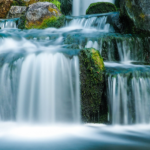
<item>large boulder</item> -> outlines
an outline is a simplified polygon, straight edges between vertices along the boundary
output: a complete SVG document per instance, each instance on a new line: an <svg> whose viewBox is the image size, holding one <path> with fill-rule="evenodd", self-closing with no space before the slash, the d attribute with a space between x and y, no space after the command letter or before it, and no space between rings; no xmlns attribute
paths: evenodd
<svg viewBox="0 0 150 150"><path fill-rule="evenodd" d="M103 61L103 59L100 54L99 51L93 48L88 48L90 49L83 49L81 50L79 55L80 63L80 70L81 90L81 104L82 116L82 120L85 122L106 122L107 120L107 108L106 104L105 106L103 105L107 103L106 99L103 99L102 97L104 89L104 73L105 69ZM103 106L101 110L101 108L102 104Z"/></svg>
<svg viewBox="0 0 150 150"><path fill-rule="evenodd" d="M115 5L111 3L107 2L98 2L94 3L90 4L90 5L86 11L86 14L95 14L104 13L113 12L117 11L117 9Z"/></svg>
<svg viewBox="0 0 150 150"><path fill-rule="evenodd" d="M14 0L0 0L0 18L5 18L10 8L13 1Z"/></svg>
<svg viewBox="0 0 150 150"><path fill-rule="evenodd" d="M26 12L27 7L25 6L12 6L9 11L7 15L8 20L10 18L18 18L24 15Z"/></svg>
<svg viewBox="0 0 150 150"><path fill-rule="evenodd" d="M54 19L55 21L56 17L60 17L62 15L58 8L52 3L46 2L38 2L36 3L35 3L31 5L29 5L26 15L27 25L26 23L27 28L30 28L30 26L40 26L44 21L46 19L52 18L53 21Z"/></svg>
<svg viewBox="0 0 150 150"><path fill-rule="evenodd" d="M130 19L133 23L136 28L141 30L150 31L150 8L149 10L150 6L150 0L121 0L120 2L121 12L121 16L123 16L124 18L121 20L126 20L124 19L125 17L124 16L128 17L128 19ZM133 24L131 24L127 23L128 26ZM126 22L128 21L124 21Z"/></svg>

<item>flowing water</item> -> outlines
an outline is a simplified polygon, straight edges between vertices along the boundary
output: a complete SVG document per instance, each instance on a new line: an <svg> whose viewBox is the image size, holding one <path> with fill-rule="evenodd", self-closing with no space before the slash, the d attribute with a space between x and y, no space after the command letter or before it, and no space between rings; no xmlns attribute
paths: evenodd
<svg viewBox="0 0 150 150"><path fill-rule="evenodd" d="M8 28L17 28L17 21L20 19L18 18L14 19L0 19L0 27L1 29Z"/></svg>
<svg viewBox="0 0 150 150"><path fill-rule="evenodd" d="M137 36L117 34L111 23L113 15L119 13L111 13L94 15L78 16L84 13L86 9L91 2L96 2L93 0L74 1L74 17L70 16L66 16L66 26L60 29L50 28L42 30L21 30L17 29L17 19L5 20L0 20L0 113L0 150L46 150L50 149L55 150L97 150L101 149L110 150L124 150L128 149L133 150L150 150L150 103L149 99L150 95L150 68L149 64L143 65L147 57L144 53L143 43L149 45L149 37L142 38ZM106 72L105 74L106 94L108 102L108 119L109 125L99 124L81 124L80 93L80 68L78 55L81 48L89 48L93 47L99 50L105 61ZM114 3L113 0L106 1Z"/></svg>

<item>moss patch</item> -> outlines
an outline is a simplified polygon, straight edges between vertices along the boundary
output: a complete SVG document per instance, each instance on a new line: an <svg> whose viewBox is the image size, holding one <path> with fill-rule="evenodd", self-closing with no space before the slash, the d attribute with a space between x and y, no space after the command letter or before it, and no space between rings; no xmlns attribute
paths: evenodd
<svg viewBox="0 0 150 150"><path fill-rule="evenodd" d="M120 2L121 4L120 21L122 24L123 33L128 34L128 33L135 34L140 34L140 35L142 34L148 36L146 35L150 35L150 32L144 29L144 26L146 23L147 16L143 13L141 8L137 6L133 5L131 0L125 0L127 1L123 0L125 1Z"/></svg>
<svg viewBox="0 0 150 150"><path fill-rule="evenodd" d="M81 100L82 116L82 120L85 122L100 122L100 118L101 119L99 114L100 112L100 108L102 100L102 96L104 88L104 72L105 68L104 66L103 59L100 55L99 51L96 50L92 48L88 49L84 49L80 51L79 60L80 58L80 65L81 75L80 73L81 81Z"/></svg>
<svg viewBox="0 0 150 150"><path fill-rule="evenodd" d="M60 28L61 27L64 25L65 17L66 16L61 15L63 16L57 17L54 16L49 18L45 18L42 22L43 23L38 22L34 23L30 23L26 25L26 28L29 29L44 29L50 27Z"/></svg>
<svg viewBox="0 0 150 150"><path fill-rule="evenodd" d="M28 2L26 2L26 6L28 6L34 3L39 2L48 2L53 3L60 11L61 7L61 3L57 0L31 0Z"/></svg>
<svg viewBox="0 0 150 150"><path fill-rule="evenodd" d="M22 0L13 0L12 4L10 5L15 6L26 6L26 3Z"/></svg>
<svg viewBox="0 0 150 150"><path fill-rule="evenodd" d="M107 2L99 2L95 3L92 3L88 8L86 11L86 14L94 14L105 13L117 11L117 9L115 5L111 3Z"/></svg>
<svg viewBox="0 0 150 150"><path fill-rule="evenodd" d="M18 29L25 29L26 20L26 16L24 15L25 16L21 16L18 22Z"/></svg>

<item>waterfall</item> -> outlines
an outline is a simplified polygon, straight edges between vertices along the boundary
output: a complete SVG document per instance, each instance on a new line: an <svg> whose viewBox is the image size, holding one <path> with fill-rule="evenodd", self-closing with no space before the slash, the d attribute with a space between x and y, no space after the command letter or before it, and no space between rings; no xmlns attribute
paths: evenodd
<svg viewBox="0 0 150 150"><path fill-rule="evenodd" d="M28 54L27 56L18 58L10 64L4 63L0 69L0 121L11 120L15 120L21 122L58 123L66 122L79 123L80 121L80 97L79 74L79 61L77 55L70 58L61 53L55 53L55 54L44 52L45 53L33 54Z"/></svg>
<svg viewBox="0 0 150 150"><path fill-rule="evenodd" d="M84 29L95 29L100 31L101 32L114 32L114 31L113 27L109 24L108 20L108 16L110 16L115 13L106 13L104 14L92 15L88 15L76 17L72 17L68 16L65 18L67 19L66 24L67 27L73 27L77 29L77 28L81 29L79 28Z"/></svg>
<svg viewBox="0 0 150 150"><path fill-rule="evenodd" d="M119 75L114 76L110 75L108 78L108 99L110 103L110 108L112 123L115 124L134 124L132 123L139 124L146 124L150 123L150 103L149 99L150 95L150 74L146 75L146 74L141 75L137 74L132 74L132 77L118 74Z"/></svg>
<svg viewBox="0 0 150 150"><path fill-rule="evenodd" d="M17 24L18 18L14 18L16 19L0 19L0 27L1 29L8 28L17 28Z"/></svg>
<svg viewBox="0 0 150 150"><path fill-rule="evenodd" d="M116 1L114 0L73 0L73 16L85 15L86 13L87 8L88 8L91 3L100 2L108 2L113 3Z"/></svg>

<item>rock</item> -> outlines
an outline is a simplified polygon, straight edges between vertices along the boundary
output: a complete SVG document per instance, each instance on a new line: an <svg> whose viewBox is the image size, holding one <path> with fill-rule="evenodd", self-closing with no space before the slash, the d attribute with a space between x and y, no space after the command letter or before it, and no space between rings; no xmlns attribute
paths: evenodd
<svg viewBox="0 0 150 150"><path fill-rule="evenodd" d="M104 89L104 72L105 68L104 66L103 59L100 55L99 51L98 51L93 48L88 48L90 49L83 49L81 50L79 55L80 63L80 70L81 92L81 104L82 116L82 120L85 122L100 122L101 118L99 118L100 114L100 107L103 102L102 96ZM104 111L106 111L105 116L107 116L107 109Z"/></svg>
<svg viewBox="0 0 150 150"><path fill-rule="evenodd" d="M41 25L44 20L50 18L55 17L59 17L61 16L61 12L58 9L53 3L45 2L39 2L35 3L31 5L30 4L26 14L27 23L27 27L32 26L32 25L37 26Z"/></svg>
<svg viewBox="0 0 150 150"><path fill-rule="evenodd" d="M65 15L72 15L72 6L73 8L72 3L73 3L72 0L59 0L61 3L61 12Z"/></svg>
<svg viewBox="0 0 150 150"><path fill-rule="evenodd" d="M0 18L6 18L6 16L10 8L13 1L14 0L0 0Z"/></svg>
<svg viewBox="0 0 150 150"><path fill-rule="evenodd" d="M119 12L114 12L116 13L111 13L113 14L109 15L107 20L109 24L111 24L117 33L123 32L122 31L122 23L120 21L120 16Z"/></svg>
<svg viewBox="0 0 150 150"><path fill-rule="evenodd" d="M12 6L9 11L7 16L8 20L10 18L19 18L25 14L26 12L27 7L25 6Z"/></svg>
<svg viewBox="0 0 150 150"><path fill-rule="evenodd" d="M133 22L134 26L138 29L148 31L150 31L150 1L148 0L121 0L120 2L121 12L121 16L124 18L121 20L125 20L125 15L129 20L130 18L130 22ZM126 24L129 26L129 23Z"/></svg>
<svg viewBox="0 0 150 150"><path fill-rule="evenodd" d="M104 13L113 12L117 11L117 9L115 5L111 3L107 2L96 2L98 3L94 3L90 4L90 5L86 11L86 14L95 14Z"/></svg>

